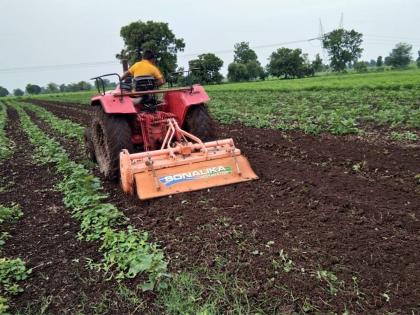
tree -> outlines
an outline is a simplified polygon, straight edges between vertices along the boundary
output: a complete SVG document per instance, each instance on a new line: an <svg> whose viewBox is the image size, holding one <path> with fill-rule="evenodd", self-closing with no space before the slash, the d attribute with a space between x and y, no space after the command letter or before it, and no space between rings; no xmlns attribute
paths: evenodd
<svg viewBox="0 0 420 315"><path fill-rule="evenodd" d="M121 28L120 34L124 42L124 47L116 57L121 60L127 59L131 65L139 59L139 53L147 49L154 51L158 55L157 64L164 74L165 75L175 71L177 64L177 51L183 51L185 44L183 39L177 38L169 27L167 23L148 21L147 22L137 21L125 26Z"/></svg>
<svg viewBox="0 0 420 315"><path fill-rule="evenodd" d="M376 63L377 68L378 67L382 67L383 65L383 58L382 56L378 56Z"/></svg>
<svg viewBox="0 0 420 315"><path fill-rule="evenodd" d="M235 44L234 49L234 62L228 66L228 77L230 81L236 81L234 82L253 80L257 78L265 78L265 73L258 59L257 55L254 50L251 49L248 42L241 42Z"/></svg>
<svg viewBox="0 0 420 315"><path fill-rule="evenodd" d="M41 87L37 85L27 84L27 85L25 89L28 94L40 94L41 92Z"/></svg>
<svg viewBox="0 0 420 315"><path fill-rule="evenodd" d="M57 84L52 82L50 83L48 83L46 89L45 88L46 93L57 93L59 90L59 88Z"/></svg>
<svg viewBox="0 0 420 315"><path fill-rule="evenodd" d="M333 70L337 72L345 70L346 66L352 62L355 62L360 57L363 50L360 46L361 46L362 42L362 34L357 32L354 30L349 31L342 29L337 29L325 35L323 39L323 47L327 50L330 57L330 64Z"/></svg>
<svg viewBox="0 0 420 315"><path fill-rule="evenodd" d="M412 46L406 43L398 43L387 58L388 65L392 66L394 68L403 68L408 66L412 60L411 49L412 51Z"/></svg>
<svg viewBox="0 0 420 315"><path fill-rule="evenodd" d="M0 97L4 97L8 95L9 95L9 91L5 88L1 86L0 87Z"/></svg>
<svg viewBox="0 0 420 315"><path fill-rule="evenodd" d="M368 70L368 68L369 62L361 61L357 62L355 62L353 66L355 71L359 73L367 72Z"/></svg>
<svg viewBox="0 0 420 315"><path fill-rule="evenodd" d="M418 52L418 57L416 61L418 69L419 67L420 69L420 49Z"/></svg>
<svg viewBox="0 0 420 315"><path fill-rule="evenodd" d="M301 49L280 48L276 51L272 53L269 59L268 70L271 75L278 77L283 76L287 79L288 77L292 78L300 76L304 68L304 64L305 60L303 55Z"/></svg>
<svg viewBox="0 0 420 315"><path fill-rule="evenodd" d="M249 80L248 71L247 67L245 64L241 63L230 63L228 67L228 80L234 82L246 81Z"/></svg>
<svg viewBox="0 0 420 315"><path fill-rule="evenodd" d="M316 54L315 58L316 59L312 61L311 67L313 68L314 72L319 72L323 71L323 65L322 61L323 61L319 54Z"/></svg>
<svg viewBox="0 0 420 315"><path fill-rule="evenodd" d="M257 56L254 50L251 49L248 42L239 42L241 43L236 43L234 46L234 62L236 63L240 63L245 64L252 61L257 61Z"/></svg>
<svg viewBox="0 0 420 315"><path fill-rule="evenodd" d="M24 95L24 91L18 88L19 89L14 89L13 93L14 95L15 96L20 97L18 96L22 96Z"/></svg>
<svg viewBox="0 0 420 315"><path fill-rule="evenodd" d="M210 53L205 53L207 54L202 54L197 57L199 58L189 61L190 69L196 69L192 73L193 80L202 83L220 83L224 77L220 74L220 70L223 65L223 60L222 60L214 54Z"/></svg>
<svg viewBox="0 0 420 315"><path fill-rule="evenodd" d="M77 89L80 91L87 91L92 89L92 85L89 83L85 81L81 81L77 83Z"/></svg>
<svg viewBox="0 0 420 315"><path fill-rule="evenodd" d="M250 61L245 64L247 70L248 76L248 80L253 80L257 78L261 78L261 79L265 78L265 73L263 68L258 60L252 60L254 61Z"/></svg>

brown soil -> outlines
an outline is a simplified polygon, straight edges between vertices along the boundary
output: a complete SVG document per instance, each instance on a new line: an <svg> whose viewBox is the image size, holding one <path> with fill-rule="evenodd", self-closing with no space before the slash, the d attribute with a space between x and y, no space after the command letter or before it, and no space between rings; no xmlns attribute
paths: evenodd
<svg viewBox="0 0 420 315"><path fill-rule="evenodd" d="M203 267L228 274L246 282L249 298L260 303L269 312L289 310L302 311L303 306L309 303L322 313L333 311L340 313L347 309L355 313L416 313L420 308L420 249L419 234L420 188L415 176L420 173L420 146L403 146L382 141L378 143L354 136L338 137L329 135L311 136L296 132L283 133L278 131L247 128L238 125L220 126L217 130L220 137L233 137L237 145L249 159L260 179L256 181L185 194L143 202L123 194L117 184L108 182L104 184L110 196L109 201L122 208L135 226L150 232L155 240L161 242L169 258L172 271ZM61 118L68 118L85 125L89 124L89 107L69 106L37 101ZM317 279L317 271L332 271L339 279L332 285L339 290L333 295L326 280ZM279 253L282 249L294 263L294 269L284 273ZM61 141L72 156L77 156L76 149Z"/></svg>

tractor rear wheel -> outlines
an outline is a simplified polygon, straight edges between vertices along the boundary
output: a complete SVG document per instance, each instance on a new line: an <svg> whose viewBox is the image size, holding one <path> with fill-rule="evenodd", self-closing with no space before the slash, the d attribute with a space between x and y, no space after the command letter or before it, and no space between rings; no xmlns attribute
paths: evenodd
<svg viewBox="0 0 420 315"><path fill-rule="evenodd" d="M112 115L106 114L99 106L95 111L91 126L93 147L100 171L107 180L119 180L119 155L122 149L126 149L130 152L133 152L133 145L131 141L131 129L128 120L123 116Z"/></svg>
<svg viewBox="0 0 420 315"><path fill-rule="evenodd" d="M94 162L96 162L96 158L93 144L92 137L92 133L90 128L85 128L84 134L84 138L85 152L88 159Z"/></svg>
<svg viewBox="0 0 420 315"><path fill-rule="evenodd" d="M184 124L183 129L199 138L203 141L209 141L213 140L215 136L214 127L214 123L209 113L206 105L202 104L201 105L197 105L190 108L186 116Z"/></svg>

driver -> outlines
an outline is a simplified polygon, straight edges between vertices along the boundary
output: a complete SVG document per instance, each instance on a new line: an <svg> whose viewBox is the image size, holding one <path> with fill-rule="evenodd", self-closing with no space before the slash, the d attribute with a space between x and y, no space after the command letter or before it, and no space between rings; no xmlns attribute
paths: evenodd
<svg viewBox="0 0 420 315"><path fill-rule="evenodd" d="M157 57L155 53L150 50L144 50L143 57L141 61L137 62L133 65L122 75L121 80L123 80L130 76L134 77L143 76L151 76L155 78L157 86L164 85L165 81L161 72L156 66L156 59Z"/></svg>

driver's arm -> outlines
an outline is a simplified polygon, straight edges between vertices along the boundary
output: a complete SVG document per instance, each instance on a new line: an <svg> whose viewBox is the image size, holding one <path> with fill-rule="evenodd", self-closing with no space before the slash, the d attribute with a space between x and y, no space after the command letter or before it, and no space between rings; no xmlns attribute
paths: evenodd
<svg viewBox="0 0 420 315"><path fill-rule="evenodd" d="M123 81L130 76L132 76L130 72L131 71L126 71L126 73L125 71L121 77L121 81Z"/></svg>
<svg viewBox="0 0 420 315"><path fill-rule="evenodd" d="M165 81L163 77L161 78L156 79L156 85L159 87L164 84L165 84Z"/></svg>
<svg viewBox="0 0 420 315"><path fill-rule="evenodd" d="M159 87L165 83L165 80L160 70L156 67L154 67L153 72L153 74L152 74L155 78L156 85Z"/></svg>

